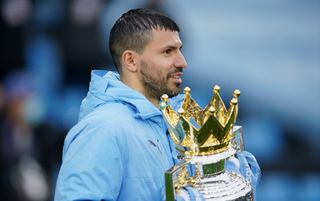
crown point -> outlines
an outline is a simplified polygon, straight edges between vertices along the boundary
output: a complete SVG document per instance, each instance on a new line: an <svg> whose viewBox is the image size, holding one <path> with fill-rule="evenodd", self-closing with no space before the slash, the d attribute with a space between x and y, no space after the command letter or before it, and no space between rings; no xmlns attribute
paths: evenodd
<svg viewBox="0 0 320 201"><path fill-rule="evenodd" d="M162 110L167 107L167 103L164 102L160 102L159 105L159 109Z"/></svg>
<svg viewBox="0 0 320 201"><path fill-rule="evenodd" d="M209 107L209 112L212 113L216 112L215 111L215 108L212 106Z"/></svg>
<svg viewBox="0 0 320 201"><path fill-rule="evenodd" d="M237 105L238 101L236 98L232 98L231 103L233 105Z"/></svg>
<svg viewBox="0 0 320 201"><path fill-rule="evenodd" d="M185 110L182 108L180 108L179 107L178 112L180 115L184 114Z"/></svg>
<svg viewBox="0 0 320 201"><path fill-rule="evenodd" d="M236 89L235 91L234 89L233 95L236 99L237 98L240 96L240 90Z"/></svg>
<svg viewBox="0 0 320 201"><path fill-rule="evenodd" d="M167 94L163 94L161 97L161 99L165 102L169 101L168 100L168 95Z"/></svg>
<svg viewBox="0 0 320 201"><path fill-rule="evenodd" d="M216 85L215 85L213 89L214 91L214 93L219 93L220 91L220 86Z"/></svg>
<svg viewBox="0 0 320 201"><path fill-rule="evenodd" d="M184 93L187 94L189 94L191 90L190 87L185 87L184 89Z"/></svg>

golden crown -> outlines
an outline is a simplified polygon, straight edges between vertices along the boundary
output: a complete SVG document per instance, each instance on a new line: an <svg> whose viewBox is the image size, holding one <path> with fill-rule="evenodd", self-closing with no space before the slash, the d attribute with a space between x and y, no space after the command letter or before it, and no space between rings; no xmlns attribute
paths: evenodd
<svg viewBox="0 0 320 201"><path fill-rule="evenodd" d="M165 93L162 97L162 102L159 104L168 127L169 132L176 146L177 150L186 155L195 156L210 155L223 152L227 150L230 143L234 136L233 129L236 119L238 111L238 98L240 95L240 91L236 89L233 93L233 97L230 102L230 106L228 110L226 108L219 93L220 91L220 87L216 85L213 89L213 95L210 101L206 107L203 110L190 95L191 90L188 86L184 90L185 97L183 102L177 113L168 105L168 97Z"/></svg>

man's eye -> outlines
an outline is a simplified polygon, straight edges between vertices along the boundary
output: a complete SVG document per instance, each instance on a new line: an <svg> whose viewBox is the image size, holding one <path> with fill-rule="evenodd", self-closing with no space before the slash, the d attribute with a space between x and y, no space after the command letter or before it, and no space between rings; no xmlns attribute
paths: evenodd
<svg viewBox="0 0 320 201"><path fill-rule="evenodd" d="M164 51L165 54L169 54L173 51L170 49L168 49Z"/></svg>

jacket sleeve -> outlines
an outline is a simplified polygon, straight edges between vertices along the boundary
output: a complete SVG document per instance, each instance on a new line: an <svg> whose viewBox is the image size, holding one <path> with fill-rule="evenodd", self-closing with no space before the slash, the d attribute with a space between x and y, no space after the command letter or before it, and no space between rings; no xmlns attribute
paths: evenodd
<svg viewBox="0 0 320 201"><path fill-rule="evenodd" d="M250 152L246 151L241 151L236 154L236 157L233 157L228 160L227 161L226 165L226 169L237 172L238 173L245 177L246 180L250 182L252 187L255 193L256 189L256 188L260 181L261 175L261 170L259 165L256 159Z"/></svg>
<svg viewBox="0 0 320 201"><path fill-rule="evenodd" d="M63 159L56 186L55 195L55 201L74 200L116 200L119 193L123 175L123 158L122 160L119 144L119 139L115 133L116 129L109 125L106 125L106 121L101 121L95 120L89 122L81 122L70 131L67 136L65 141Z"/></svg>

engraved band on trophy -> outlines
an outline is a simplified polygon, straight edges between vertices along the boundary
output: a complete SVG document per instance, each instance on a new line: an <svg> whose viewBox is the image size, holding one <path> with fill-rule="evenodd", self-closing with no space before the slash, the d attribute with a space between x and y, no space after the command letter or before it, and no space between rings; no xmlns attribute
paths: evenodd
<svg viewBox="0 0 320 201"><path fill-rule="evenodd" d="M184 88L185 97L181 107L177 113L169 106L167 95L163 95L160 105L164 118L167 124L170 135L182 160L177 164L165 173L166 191L166 201L174 201L174 193L184 186L190 186L197 189L201 193L205 200L253 200L253 192L250 183L242 176L234 172L228 171L225 168L226 160L237 152L243 150L242 134L242 130L241 126L235 126L238 110L238 98L240 95L240 90L235 90L228 111L219 95L220 87L216 85L213 89L213 95L210 101L206 107L202 109L191 96L189 87Z"/></svg>

